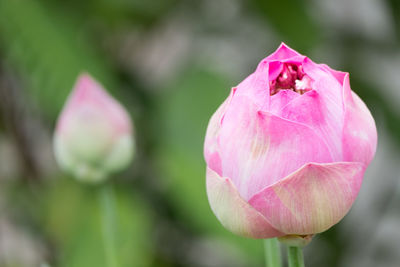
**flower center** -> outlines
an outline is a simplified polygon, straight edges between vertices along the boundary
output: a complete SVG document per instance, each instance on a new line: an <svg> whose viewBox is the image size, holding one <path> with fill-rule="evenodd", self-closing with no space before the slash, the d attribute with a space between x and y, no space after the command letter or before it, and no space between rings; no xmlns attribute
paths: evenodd
<svg viewBox="0 0 400 267"><path fill-rule="evenodd" d="M269 82L270 88L270 95L275 95L281 90L291 90L297 93L302 94L311 90L312 90L311 83L311 78L305 74L303 70L302 65L297 65L293 63L284 63L283 68L277 78Z"/></svg>

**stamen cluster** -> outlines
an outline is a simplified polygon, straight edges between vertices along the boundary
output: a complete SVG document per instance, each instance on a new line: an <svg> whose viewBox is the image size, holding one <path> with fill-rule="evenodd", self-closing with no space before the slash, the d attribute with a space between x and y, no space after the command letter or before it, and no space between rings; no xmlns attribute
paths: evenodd
<svg viewBox="0 0 400 267"><path fill-rule="evenodd" d="M305 74L303 70L302 65L297 65L293 63L284 63L283 68L281 72L276 79L270 81L270 95L274 95L281 90L291 90L300 94L303 94L311 90L311 78Z"/></svg>

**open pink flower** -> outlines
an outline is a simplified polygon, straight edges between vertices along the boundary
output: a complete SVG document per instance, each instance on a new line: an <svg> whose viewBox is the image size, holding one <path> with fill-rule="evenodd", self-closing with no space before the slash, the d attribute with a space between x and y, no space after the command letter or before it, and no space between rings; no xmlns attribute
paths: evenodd
<svg viewBox="0 0 400 267"><path fill-rule="evenodd" d="M121 105L106 92L100 84L87 74L82 74L79 77L73 90L66 103L58 120L54 136L54 148L57 161L62 168L72 173L79 179L94 182L99 181L107 177L111 173L121 169L128 165L132 157L133 151L132 125L129 115Z"/></svg>
<svg viewBox="0 0 400 267"><path fill-rule="evenodd" d="M212 210L223 225L234 233L244 236L256 238L267 238L288 235L306 235L318 233L326 230L341 220L349 210L359 191L365 170L372 159L376 150L377 136L374 120L365 104L350 88L348 73L336 71L323 64L317 64L283 44L275 52L260 62L255 72L233 89L229 96L212 117L209 123L205 140L204 153L207 166L207 193Z"/></svg>

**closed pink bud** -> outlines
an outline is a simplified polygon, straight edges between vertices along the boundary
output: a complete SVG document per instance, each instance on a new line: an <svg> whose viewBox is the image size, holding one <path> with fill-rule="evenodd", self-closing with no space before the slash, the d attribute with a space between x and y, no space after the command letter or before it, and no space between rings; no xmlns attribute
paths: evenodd
<svg viewBox="0 0 400 267"><path fill-rule="evenodd" d="M260 62L255 72L248 77L231 91L230 95L212 117L209 123L205 141L204 152L207 165L207 193L212 210L223 225L234 233L244 236L256 238L266 238L290 235L310 235L324 231L340 221L350 209L359 191L365 170L375 154L377 139L377 134L374 120L365 104L350 88L348 73L336 71L323 64L317 64L283 44L275 52Z"/></svg>
<svg viewBox="0 0 400 267"><path fill-rule="evenodd" d="M133 153L132 123L129 116L125 109L113 98L106 92L100 84L87 74L82 74L79 77L73 90L66 103L58 120L54 136L54 148L57 162L63 169L72 173L79 179L91 182L95 182L103 180L111 173L119 170L125 167L130 163Z"/></svg>

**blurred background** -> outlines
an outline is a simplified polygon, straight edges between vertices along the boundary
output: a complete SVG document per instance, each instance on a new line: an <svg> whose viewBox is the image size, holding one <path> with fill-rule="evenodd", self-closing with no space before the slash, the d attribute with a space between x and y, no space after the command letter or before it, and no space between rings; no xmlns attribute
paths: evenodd
<svg viewBox="0 0 400 267"><path fill-rule="evenodd" d="M300 0L265 1L259 0L205 0L201 1L167 0L150 1L140 0L41 0L0 0L0 267L51 266L101 267L106 265L102 241L101 215L96 187L82 185L58 169L52 153L52 133L56 119L79 73L86 70L102 83L130 111L135 124L138 147L135 160L128 170L114 176L111 182L115 195L115 203L117 256L120 266L263 266L263 241L236 237L221 226L210 210L205 191L205 165L202 153L203 140L209 118L233 87L254 71L259 61L277 48L282 41L317 62L323 62L336 69L350 72L352 89L364 99L376 119L379 135L379 144L376 157L368 170L359 196L350 213L337 225L317 236L305 250L306 266L400 266L400 186L399 181L400 161L400 0L340 0L336 1Z"/></svg>

